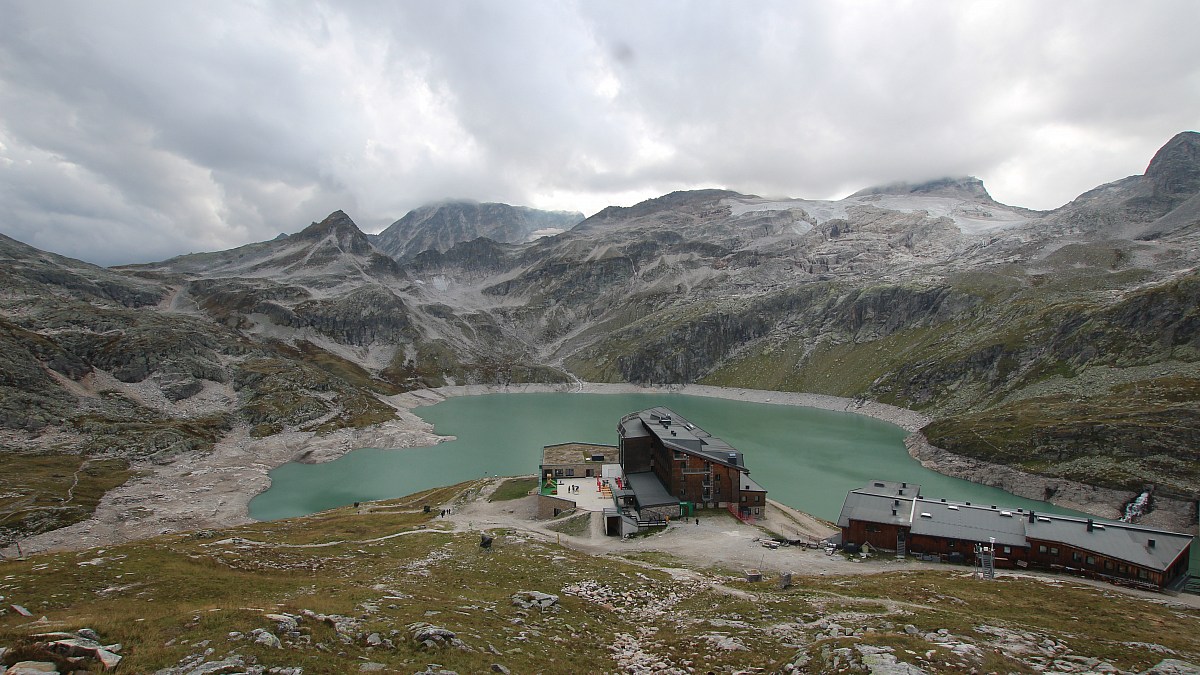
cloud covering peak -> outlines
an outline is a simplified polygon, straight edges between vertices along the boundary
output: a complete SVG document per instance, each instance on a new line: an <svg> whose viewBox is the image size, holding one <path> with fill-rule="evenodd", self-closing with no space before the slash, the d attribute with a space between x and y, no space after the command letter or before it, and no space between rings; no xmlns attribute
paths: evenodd
<svg viewBox="0 0 1200 675"><path fill-rule="evenodd" d="M374 232L421 204L453 197L592 213L609 204L625 205L677 189L714 186L761 194L820 198L841 196L870 185L957 175L981 176L999 202L1052 209L1093 186L1140 171L1154 151L1178 131L1200 127L1200 43L1194 39L1200 5L1190 0L1156 2L852 3L423 3L296 3L0 2L0 231L45 249L105 264L143 261L263 240L341 208Z"/></svg>

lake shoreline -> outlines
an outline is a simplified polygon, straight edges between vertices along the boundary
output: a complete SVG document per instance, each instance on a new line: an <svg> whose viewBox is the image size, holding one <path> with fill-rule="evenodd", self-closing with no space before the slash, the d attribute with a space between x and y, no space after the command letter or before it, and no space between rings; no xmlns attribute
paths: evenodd
<svg viewBox="0 0 1200 675"><path fill-rule="evenodd" d="M432 426L413 413L413 409L456 397L506 393L676 394L768 404L805 407L863 415L893 424L909 432L905 443L910 455L925 467L942 474L1004 489L1021 497L1028 487L1052 481L1059 486L1053 503L1108 519L1118 518L1120 507L1135 495L1020 472L1013 468L971 460L928 445L920 431L931 419L915 411L871 401L818 394L691 385L648 386L580 382L569 384L459 385L413 391L383 398L398 411L394 420L359 429L344 429L318 436L310 432L285 432L262 438L251 438L245 429L236 430L220 440L209 453L184 455L169 464L140 464L132 467L144 474L106 494L89 520L20 541L23 552L66 550L112 545L176 531L220 528L256 522L249 514L249 501L270 487L270 471L289 462L320 463L331 461L361 447L407 448L431 446L454 438L435 434ZM1150 526L1184 532L1195 532L1194 506L1179 502L1151 513L1144 522ZM3 550L5 557L17 554L15 545Z"/></svg>
<svg viewBox="0 0 1200 675"><path fill-rule="evenodd" d="M930 444L921 431L933 419L916 411L873 401L820 394L710 386L698 384L650 386L627 384L577 382L569 385L533 384L447 386L393 397L394 402L409 408L432 404L452 397L504 393L679 394L759 403L807 407L863 415L896 425L909 432L904 442L909 455L926 468L944 475L1003 490L1020 497L1042 501L1110 520L1120 520L1126 504L1137 498L1138 493L1099 487L1074 481L1031 474L1009 466L991 463L953 453ZM1177 532L1198 533L1196 503L1181 500L1156 498L1155 509L1137 521L1142 525Z"/></svg>

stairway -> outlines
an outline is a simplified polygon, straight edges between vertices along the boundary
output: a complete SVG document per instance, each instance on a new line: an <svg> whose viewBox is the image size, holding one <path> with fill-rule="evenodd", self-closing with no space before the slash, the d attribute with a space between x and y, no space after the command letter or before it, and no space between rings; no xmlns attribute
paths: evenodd
<svg viewBox="0 0 1200 675"><path fill-rule="evenodd" d="M995 562L994 551L986 551L980 554L980 559L983 579L995 579Z"/></svg>

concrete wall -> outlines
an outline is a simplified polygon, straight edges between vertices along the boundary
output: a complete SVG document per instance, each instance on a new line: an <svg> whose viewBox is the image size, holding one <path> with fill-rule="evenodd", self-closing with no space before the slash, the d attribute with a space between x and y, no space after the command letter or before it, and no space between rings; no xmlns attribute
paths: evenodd
<svg viewBox="0 0 1200 675"><path fill-rule="evenodd" d="M555 509L560 513L567 510L576 508L576 504L574 501L552 496L544 495L538 495L538 519L548 519L556 516Z"/></svg>
<svg viewBox="0 0 1200 675"><path fill-rule="evenodd" d="M677 504L663 506L643 508L638 511L639 518L643 520L663 519L670 518L674 520L679 520L679 506Z"/></svg>

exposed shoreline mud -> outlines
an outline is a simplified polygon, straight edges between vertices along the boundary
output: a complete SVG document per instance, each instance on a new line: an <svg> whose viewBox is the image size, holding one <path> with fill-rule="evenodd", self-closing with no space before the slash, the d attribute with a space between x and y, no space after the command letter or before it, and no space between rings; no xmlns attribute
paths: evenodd
<svg viewBox="0 0 1200 675"><path fill-rule="evenodd" d="M798 406L857 413L898 425L910 433L906 441L911 456L933 471L1001 488L1020 496L1045 500L1104 518L1117 519L1122 506L1137 495L1023 473L1013 468L965 458L931 446L918 432L930 419L917 412L880 403L815 394L690 385L655 387L581 382L570 385L526 384L502 386L464 385L409 392L384 399L398 409L396 419L371 427L338 431L318 436L310 432L286 432L260 439L251 438L243 428L224 437L210 453L182 455L165 464L143 463L132 467L142 474L104 496L91 519L20 541L21 551L27 553L111 545L174 531L225 527L253 522L249 515L249 501L270 486L269 471L290 461L316 463L331 461L359 447L411 448L433 445L450 438L434 435L432 426L412 413L412 409L458 396L504 393L569 392L607 394L634 393L673 393L772 404ZM1139 522L1149 526L1194 533L1196 529L1195 503L1158 499L1154 510ZM5 556L17 555L16 545L3 550Z"/></svg>

